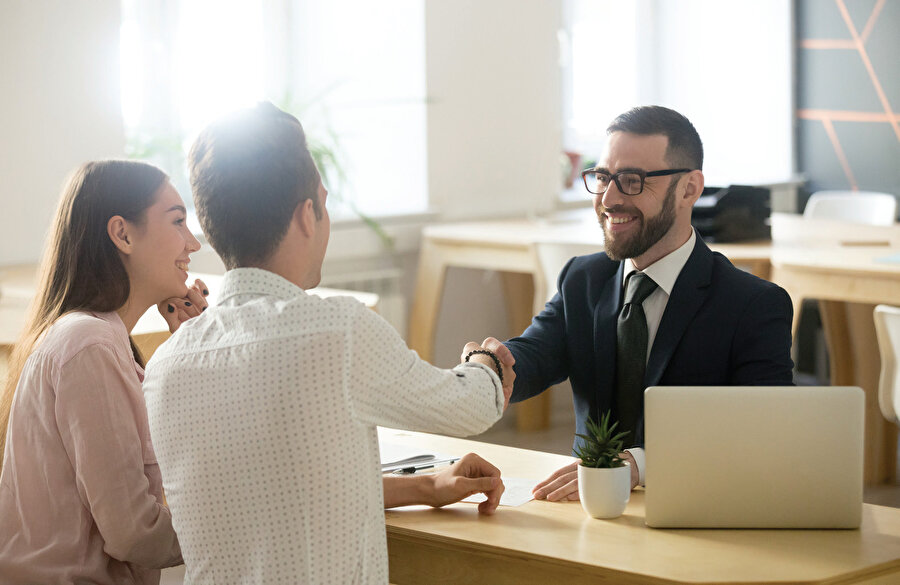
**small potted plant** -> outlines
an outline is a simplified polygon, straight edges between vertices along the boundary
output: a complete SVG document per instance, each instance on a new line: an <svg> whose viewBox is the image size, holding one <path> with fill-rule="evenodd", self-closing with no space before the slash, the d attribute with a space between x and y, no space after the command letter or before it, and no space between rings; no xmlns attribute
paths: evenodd
<svg viewBox="0 0 900 585"><path fill-rule="evenodd" d="M601 417L599 425L589 418L586 422L588 434L576 434L584 441L575 450L575 455L581 459L578 469L578 485L580 501L587 514L595 518L615 518L623 513L630 496L631 486L631 471L629 463L619 457L624 445L624 438L628 435L627 431L615 433L618 422L610 424L610 413L608 412Z"/></svg>

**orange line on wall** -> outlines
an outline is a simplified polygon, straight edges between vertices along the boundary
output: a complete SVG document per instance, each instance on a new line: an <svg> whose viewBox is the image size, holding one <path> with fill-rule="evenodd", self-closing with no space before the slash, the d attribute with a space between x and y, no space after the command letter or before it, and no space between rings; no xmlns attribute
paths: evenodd
<svg viewBox="0 0 900 585"><path fill-rule="evenodd" d="M847 27L857 44L857 49L869 75L879 99L899 141L900 139L900 125L894 115L889 102L868 56L863 42L858 34L843 0L835 0Z"/></svg>
<svg viewBox="0 0 900 585"><path fill-rule="evenodd" d="M861 34L861 41L865 44L885 3L885 0L878 0Z"/></svg>
<svg viewBox="0 0 900 585"><path fill-rule="evenodd" d="M868 112L814 109L801 109L797 111L798 118L810 120L824 120L848 122L876 122L889 123L892 121L887 114L880 112ZM894 115L894 120L900 120L900 115Z"/></svg>
<svg viewBox="0 0 900 585"><path fill-rule="evenodd" d="M873 85L892 126L899 141L900 139L900 124L893 112L887 97L882 87L872 64L864 48L860 46L860 55L867 70L872 80Z"/></svg>
<svg viewBox="0 0 900 585"><path fill-rule="evenodd" d="M841 39L803 39L800 44L801 48L808 49L856 49L856 44L853 40Z"/></svg>
<svg viewBox="0 0 900 585"><path fill-rule="evenodd" d="M854 40L858 40L859 36L854 24L850 16L845 4L844 0L835 0L837 6L846 24L851 35Z"/></svg>
<svg viewBox="0 0 900 585"><path fill-rule="evenodd" d="M837 137L836 133L830 120L826 119L822 121L825 130L831 142L835 152L847 178L852 190L856 191L858 188L856 181L851 168Z"/></svg>

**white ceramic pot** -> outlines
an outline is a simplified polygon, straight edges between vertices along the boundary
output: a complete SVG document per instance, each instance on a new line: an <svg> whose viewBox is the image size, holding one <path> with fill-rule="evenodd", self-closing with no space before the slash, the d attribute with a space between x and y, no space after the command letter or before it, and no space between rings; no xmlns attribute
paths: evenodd
<svg viewBox="0 0 900 585"><path fill-rule="evenodd" d="M624 466L616 468L589 468L578 465L578 487L580 500L583 508L587 514L595 518L614 518L620 516L624 511L630 497L631 487L631 472L630 465L627 461Z"/></svg>

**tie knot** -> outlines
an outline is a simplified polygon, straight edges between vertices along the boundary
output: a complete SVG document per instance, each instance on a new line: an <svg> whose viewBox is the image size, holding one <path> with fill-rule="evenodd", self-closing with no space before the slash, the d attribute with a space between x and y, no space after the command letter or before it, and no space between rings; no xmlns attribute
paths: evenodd
<svg viewBox="0 0 900 585"><path fill-rule="evenodd" d="M625 301L626 305L635 303L640 304L659 286L648 276L644 273L635 271L630 274L626 282Z"/></svg>

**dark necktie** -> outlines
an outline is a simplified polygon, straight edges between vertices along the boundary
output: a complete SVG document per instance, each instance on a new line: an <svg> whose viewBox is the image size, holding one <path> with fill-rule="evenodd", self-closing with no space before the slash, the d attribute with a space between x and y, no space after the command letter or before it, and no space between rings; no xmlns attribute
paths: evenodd
<svg viewBox="0 0 900 585"><path fill-rule="evenodd" d="M617 327L616 402L619 424L617 430L631 432L625 439L627 445L631 446L636 439L636 429L643 412L643 384L648 348L648 333L646 317L641 303L657 288L657 284L646 274L635 271L630 274L626 281L625 292L625 301L618 318Z"/></svg>

